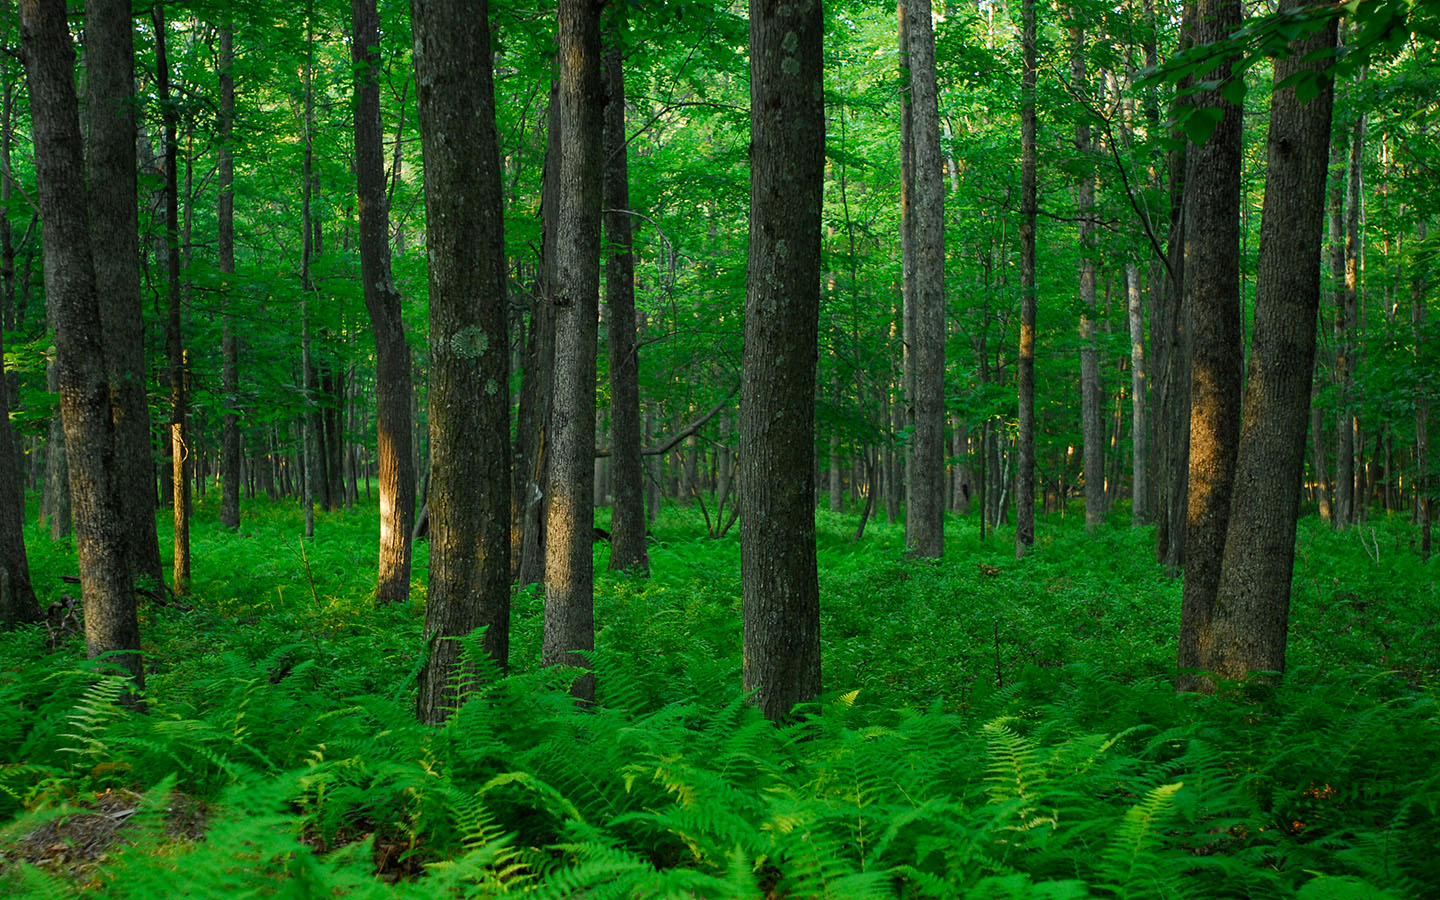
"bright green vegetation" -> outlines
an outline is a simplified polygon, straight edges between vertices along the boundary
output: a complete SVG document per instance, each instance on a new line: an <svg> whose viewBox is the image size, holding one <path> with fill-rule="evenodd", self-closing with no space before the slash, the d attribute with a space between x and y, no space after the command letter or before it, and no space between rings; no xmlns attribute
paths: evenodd
<svg viewBox="0 0 1440 900"><path fill-rule="evenodd" d="M563 692L564 673L537 671L542 610L530 592L516 598L512 676L497 680L476 651L477 695L438 732L415 724L410 698L421 657L423 567L409 607L373 609L375 514L323 514L302 559L297 505L274 505L247 516L239 535L222 534L203 505L197 517L193 611L150 607L142 615L151 668L146 716L116 706L121 681L95 677L76 637L49 651L43 628L0 634L0 894L56 897L738 897L1246 897L1363 898L1440 896L1440 654L1435 577L1409 549L1409 524L1381 522L1342 535L1309 521L1299 533L1289 673L1278 692L1176 697L1170 687L1180 587L1153 564L1152 535L1118 526L1087 539L1077 517L1050 520L1033 555L1016 564L1007 535L981 543L971 520L951 520L945 561L929 565L903 561L900 529L877 523L855 544L851 517L820 513L826 697L807 722L777 730L740 698L738 543L705 540L697 516L671 511L655 523L651 581L602 576L597 586L599 707L579 713ZM30 535L35 583L54 600L75 564L62 545Z"/></svg>

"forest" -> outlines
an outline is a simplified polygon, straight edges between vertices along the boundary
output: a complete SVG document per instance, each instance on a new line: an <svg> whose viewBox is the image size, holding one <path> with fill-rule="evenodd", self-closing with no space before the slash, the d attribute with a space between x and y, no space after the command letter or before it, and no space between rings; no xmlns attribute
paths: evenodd
<svg viewBox="0 0 1440 900"><path fill-rule="evenodd" d="M15 0L0 25L0 706L0 893L13 897L1044 898L1440 898L1440 600L1431 538L1437 463L1428 450L1428 412L1440 398L1440 142L1440 6L1428 0L746 0L173 0Z"/></svg>

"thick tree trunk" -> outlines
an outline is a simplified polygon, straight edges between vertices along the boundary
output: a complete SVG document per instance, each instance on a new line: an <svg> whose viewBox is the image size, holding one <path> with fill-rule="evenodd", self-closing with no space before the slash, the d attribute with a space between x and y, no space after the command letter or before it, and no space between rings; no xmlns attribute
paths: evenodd
<svg viewBox="0 0 1440 900"><path fill-rule="evenodd" d="M908 335L913 386L914 429L912 438L910 502L906 512L907 547L912 557L937 558L943 555L945 498L944 391L945 340L944 252L944 161L940 151L935 49L930 0L902 0L906 10L907 51L909 55L914 186L914 333Z"/></svg>
<svg viewBox="0 0 1440 900"><path fill-rule="evenodd" d="M77 99L74 90L74 56L64 3L59 0L22 0L19 5L21 37L29 80L38 200L45 229L45 279L47 296L54 305L61 409L69 452L69 478L74 514L88 654L93 658L105 654L131 677L137 690L143 690L143 673L135 599L127 564L122 521L111 479L115 464L114 431L92 257Z"/></svg>
<svg viewBox="0 0 1440 900"><path fill-rule="evenodd" d="M1213 75L1221 83L1213 90L1199 93L1192 102L1198 107L1219 107L1223 115L1207 142L1188 149L1185 292L1192 330L1191 397L1188 486L1187 540L1178 660L1180 670L1197 670L1208 648L1231 503L1231 492L1239 434L1243 348L1239 284L1240 272L1241 109L1223 97L1220 90L1233 79L1228 58ZM1238 0L1195 0L1196 43L1206 44L1221 40L1240 26L1242 14ZM1176 683L1179 690L1193 690L1197 685L1193 671L1181 671Z"/></svg>
<svg viewBox="0 0 1440 900"><path fill-rule="evenodd" d="M542 657L546 665L591 666L586 653L594 649L593 586L593 493L598 294L602 185L603 105L599 0L561 0L558 11L559 73L559 175L556 247L557 292L554 402L551 414L551 449L546 530L545 617ZM570 692L581 702L592 702L596 693L593 675L586 674L573 681Z"/></svg>
<svg viewBox="0 0 1440 900"><path fill-rule="evenodd" d="M219 90L220 96L218 150L218 266L223 278L222 363L222 393L224 408L221 445L221 467L222 495L219 518L222 525L232 529L238 528L240 519L241 459L241 440L239 415L238 344L232 307L234 302L230 280L235 271L234 244L234 168L233 127L235 112L233 25L228 24L221 27L219 43Z"/></svg>
<svg viewBox="0 0 1440 900"><path fill-rule="evenodd" d="M752 149L750 232L741 405L740 483L743 646L743 685L752 702L773 722L787 718L797 704L814 700L820 693L819 599L814 520L814 412L821 264L820 241L825 129L822 92L822 12L819 0L750 0L750 70Z"/></svg>
<svg viewBox="0 0 1440 900"><path fill-rule="evenodd" d="M1130 369L1131 377L1132 468L1131 489L1132 528L1147 523L1149 515L1148 507L1149 487L1147 483L1148 460L1147 455L1147 434L1148 424L1146 418L1147 388L1144 345L1144 321L1138 264L1130 263L1126 270L1127 309L1131 349Z"/></svg>
<svg viewBox="0 0 1440 900"><path fill-rule="evenodd" d="M623 7L613 7L605 58L606 94L605 123L605 233L607 241L606 290L610 360L613 505L611 516L611 548L609 568L648 575L638 367L634 266L629 193L628 151L625 132L626 112L623 53L620 44L623 22Z"/></svg>
<svg viewBox="0 0 1440 900"><path fill-rule="evenodd" d="M380 503L380 528L376 598L378 604L402 603L409 599L412 545L416 500L416 482L411 435L411 357L404 331L401 297L392 277L379 84L379 20L375 0L352 0L352 58L356 72L355 142L360 253L364 296L376 347L376 432Z"/></svg>
<svg viewBox="0 0 1440 900"><path fill-rule="evenodd" d="M105 340L106 367L111 386L116 445L114 480L132 577L147 594L164 590L163 571L156 530L150 416L145 387L146 369L139 269L137 159L134 102L134 42L130 3L113 0L93 0L86 8L86 61L90 135L87 158L94 261L97 283L104 286L98 297Z"/></svg>
<svg viewBox="0 0 1440 900"><path fill-rule="evenodd" d="M1322 71L1327 52L1335 46L1336 24L1332 18L1320 33L1292 44L1288 58L1276 60L1268 142L1268 164L1257 275L1256 311L1235 480L1235 492L1210 640L1203 645L1202 668L1225 679L1241 679L1256 671L1284 671L1290 593L1320 294L1321 236L1324 221L1326 161L1330 135L1333 87L1327 76L1320 75L1320 93L1306 104L1297 99L1294 86L1279 87L1297 73ZM1281 13L1305 1L1285 0Z"/></svg>
<svg viewBox="0 0 1440 900"><path fill-rule="evenodd" d="M490 26L487 0L411 0L414 54L425 179L429 277L431 362L429 420L432 481L429 494L431 556L425 631L431 654L419 678L418 713L422 722L442 722L464 697L456 692L462 649L456 639L484 626L483 648L502 670L508 662L509 601L508 476L509 445L508 352L502 201L491 64Z"/></svg>
<svg viewBox="0 0 1440 900"><path fill-rule="evenodd" d="M1034 375L1036 318L1036 227L1037 205L1036 92L1036 17L1035 0L1022 0L1022 87L1021 140L1022 144L1020 254L1021 308L1018 364L1017 368L1018 404L1016 515L1016 559L1023 558L1034 542L1035 466ZM982 488L982 538L985 513Z"/></svg>

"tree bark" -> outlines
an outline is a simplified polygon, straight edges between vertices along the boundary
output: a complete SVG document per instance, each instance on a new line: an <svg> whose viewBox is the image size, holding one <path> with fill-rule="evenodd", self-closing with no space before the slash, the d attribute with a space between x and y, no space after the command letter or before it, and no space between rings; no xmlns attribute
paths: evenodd
<svg viewBox="0 0 1440 900"><path fill-rule="evenodd" d="M1325 53L1336 45L1336 23L1332 18L1317 35L1293 42L1288 57L1275 62L1268 145L1268 164L1257 274L1256 308L1232 507L1210 640L1203 645L1202 668L1226 679L1241 679L1254 672L1284 672L1291 582L1320 294L1321 243L1325 206L1326 161L1330 136L1333 86L1323 71ZM1305 104L1297 98L1295 86L1279 87L1294 75L1319 79L1319 94ZM1304 0L1285 0L1281 12L1304 5Z"/></svg>
<svg viewBox="0 0 1440 900"><path fill-rule="evenodd" d="M816 699L820 691L819 597L814 518L814 416L821 262L820 243L825 128L822 91L822 12L820 0L750 0L751 181L750 232L741 398L740 488L743 646L743 685L752 702L772 721L787 719L796 705Z"/></svg>
<svg viewBox="0 0 1440 900"><path fill-rule="evenodd" d="M1036 91L1036 17L1035 0L1022 0L1022 84L1021 139L1022 144L1020 249L1021 312L1018 363L1017 367L1018 407L1016 514L1015 558L1023 558L1034 543L1035 465L1034 375L1036 315L1036 228L1037 206ZM982 538L985 517L982 456Z"/></svg>
<svg viewBox="0 0 1440 900"><path fill-rule="evenodd" d="M1126 270L1127 308L1131 345L1131 384L1132 462L1131 493L1132 527L1139 527L1147 522L1149 514L1148 506L1149 488L1147 481L1147 433L1148 425L1146 417L1147 389L1144 344L1144 321L1138 264L1130 263Z"/></svg>
<svg viewBox="0 0 1440 900"><path fill-rule="evenodd" d="M1215 89L1198 93L1192 101L1197 108L1220 108L1221 117L1208 141L1188 148L1186 247L1184 286L1192 333L1186 557L1179 640L1177 689L1192 690L1198 685L1193 672L1202 664L1208 646L1231 503L1231 492L1240 427L1243 354L1239 280L1240 263L1241 110L1220 93L1234 78L1228 56L1209 77L1219 82ZM1238 28L1242 15L1239 0L1195 0L1196 43L1216 43Z"/></svg>
<svg viewBox="0 0 1440 900"><path fill-rule="evenodd" d="M593 586L593 502L596 359L602 182L603 98L600 31L601 3L596 0L561 0L558 12L559 70L559 178L556 245L557 296L554 400L551 415L551 450L546 531L544 664L590 667L586 653L594 649ZM571 692L580 702L594 702L594 675L585 674L572 683Z"/></svg>
<svg viewBox="0 0 1440 900"><path fill-rule="evenodd" d="M31 582L23 533L25 501L15 444L9 421L8 376L3 367L4 350L3 333L4 329L0 327L0 628L9 628L17 624L38 622L42 617Z"/></svg>
<svg viewBox="0 0 1440 900"><path fill-rule="evenodd" d="M61 411L69 454L69 473L82 592L87 649L91 659L106 653L132 680L136 691L144 689L135 598L128 569L122 522L111 477L116 459L109 384L104 362L101 320L95 285L77 99L74 88L74 54L63 0L20 0L21 38L29 80L38 199L46 236L44 243L46 293L54 304Z"/></svg>
<svg viewBox="0 0 1440 900"><path fill-rule="evenodd" d="M429 418L432 481L429 494L431 553L425 631L431 654L420 676L418 714L423 722L441 723L464 698L456 681L462 661L458 638L484 626L483 649L502 670L507 665L510 593L508 524L509 372L501 183L491 66L490 26L487 0L411 0L414 57L425 180L429 274L431 370Z"/></svg>
<svg viewBox="0 0 1440 900"><path fill-rule="evenodd" d="M1087 170L1081 177L1076 194L1077 232L1081 255L1078 271L1078 288L1082 308L1079 329L1081 344L1081 414L1086 532L1093 533L1104 524L1106 513L1105 469L1104 465L1105 441L1102 417L1099 352L1095 323L1096 307L1096 268L1092 218L1095 199L1095 178L1088 169L1093 148L1089 121L1083 111L1076 126L1076 150ZM1071 72L1073 89L1083 96L1090 92L1084 54L1085 32L1077 17L1071 26Z"/></svg>
<svg viewBox="0 0 1440 900"><path fill-rule="evenodd" d="M220 522L225 528L237 529L240 521L241 447L238 366L238 342L235 330L231 277L235 271L234 244L234 168L233 127L235 115L234 50L234 25L221 26L219 42L219 82L220 104L218 122L218 204L217 219L218 267L222 276L222 394L224 406L222 425L221 454L222 497L220 507Z"/></svg>
<svg viewBox="0 0 1440 900"><path fill-rule="evenodd" d="M404 330L402 300L392 276L388 198L386 191L379 81L379 19L375 0L352 0L352 58L355 68L355 142L360 253L364 296L376 348L376 436L381 520L378 553L376 604L402 603L409 599L412 545L416 500L416 476L413 463L411 408L411 357Z"/></svg>
<svg viewBox="0 0 1440 900"><path fill-rule="evenodd" d="M178 160L178 113L171 101L164 4L156 4L152 9L156 53L157 95L162 108L164 134L166 267L168 300L165 336L170 386L170 412L171 478L174 494L172 587L177 595L188 592L191 566L189 534L190 500L189 464L190 454L187 432L188 403L186 350L183 345L181 314L182 303L180 246Z"/></svg>
<svg viewBox="0 0 1440 900"><path fill-rule="evenodd" d="M1345 196L1346 142L1343 134L1337 136L1331 149L1334 177L1330 184L1328 199L1329 213L1329 243L1331 274L1334 281L1334 332L1335 354L1333 375L1337 394L1335 418L1336 457L1335 496L1332 523L1337 530L1346 530L1354 519L1355 453L1351 399L1353 372L1354 308L1350 305L1346 285Z"/></svg>
<svg viewBox="0 0 1440 900"><path fill-rule="evenodd" d="M912 438L910 502L906 511L907 550L917 558L939 558L943 555L945 498L944 393L945 340L944 252L944 162L940 150L935 50L930 0L902 0L906 10L907 53L909 57L911 101L910 110L914 184L914 333L908 335L913 386L914 429Z"/></svg>
<svg viewBox="0 0 1440 900"><path fill-rule="evenodd" d="M611 516L611 540L610 569L648 575L643 475L634 272L630 210L623 53L621 43L624 31L623 6L613 7L605 58L606 94L605 121L605 233L607 241L606 292L610 357L613 506Z"/></svg>
<svg viewBox="0 0 1440 900"><path fill-rule="evenodd" d="M137 158L134 101L134 41L130 4L113 0L94 0L86 6L86 81L90 131L88 149L90 214L96 282L106 288L97 296L104 333L106 366L111 388L116 445L114 481L127 549L128 565L138 587L151 594L164 589L163 570L158 544L149 409L145 389L146 367L139 270Z"/></svg>

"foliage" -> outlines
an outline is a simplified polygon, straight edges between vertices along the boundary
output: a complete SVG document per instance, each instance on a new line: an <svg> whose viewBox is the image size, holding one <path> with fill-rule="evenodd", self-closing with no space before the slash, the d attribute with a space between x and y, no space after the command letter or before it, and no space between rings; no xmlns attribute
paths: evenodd
<svg viewBox="0 0 1440 900"><path fill-rule="evenodd" d="M1435 581L1386 523L1344 535L1307 523L1297 563L1292 668L1277 692L1177 697L1169 686L1178 589L1150 561L1146 532L1115 529L1087 539L1074 520L1045 529L1033 555L1015 563L1006 541L981 541L969 522L951 521L945 562L904 561L899 530L878 524L857 544L850 517L819 514L827 695L799 724L772 727L739 696L738 542L708 539L693 516L670 512L656 522L650 581L608 575L597 585L599 704L578 712L565 694L566 673L538 669L540 604L529 591L517 596L512 673L498 674L470 640L475 696L438 730L414 722L411 687L420 661L421 609L372 607L375 514L323 515L301 559L295 506L249 507L239 535L222 534L203 505L196 529L195 610L150 607L145 625L151 673L146 715L118 706L119 683L98 674L74 639L49 652L43 630L0 634L0 699L11 712L0 729L0 883L9 896L714 897L1428 897L1440 890L1432 855L1440 834L1440 711L1436 706ZM42 591L74 563L66 547L31 534ZM84 830L115 814L124 822L102 842Z"/></svg>

